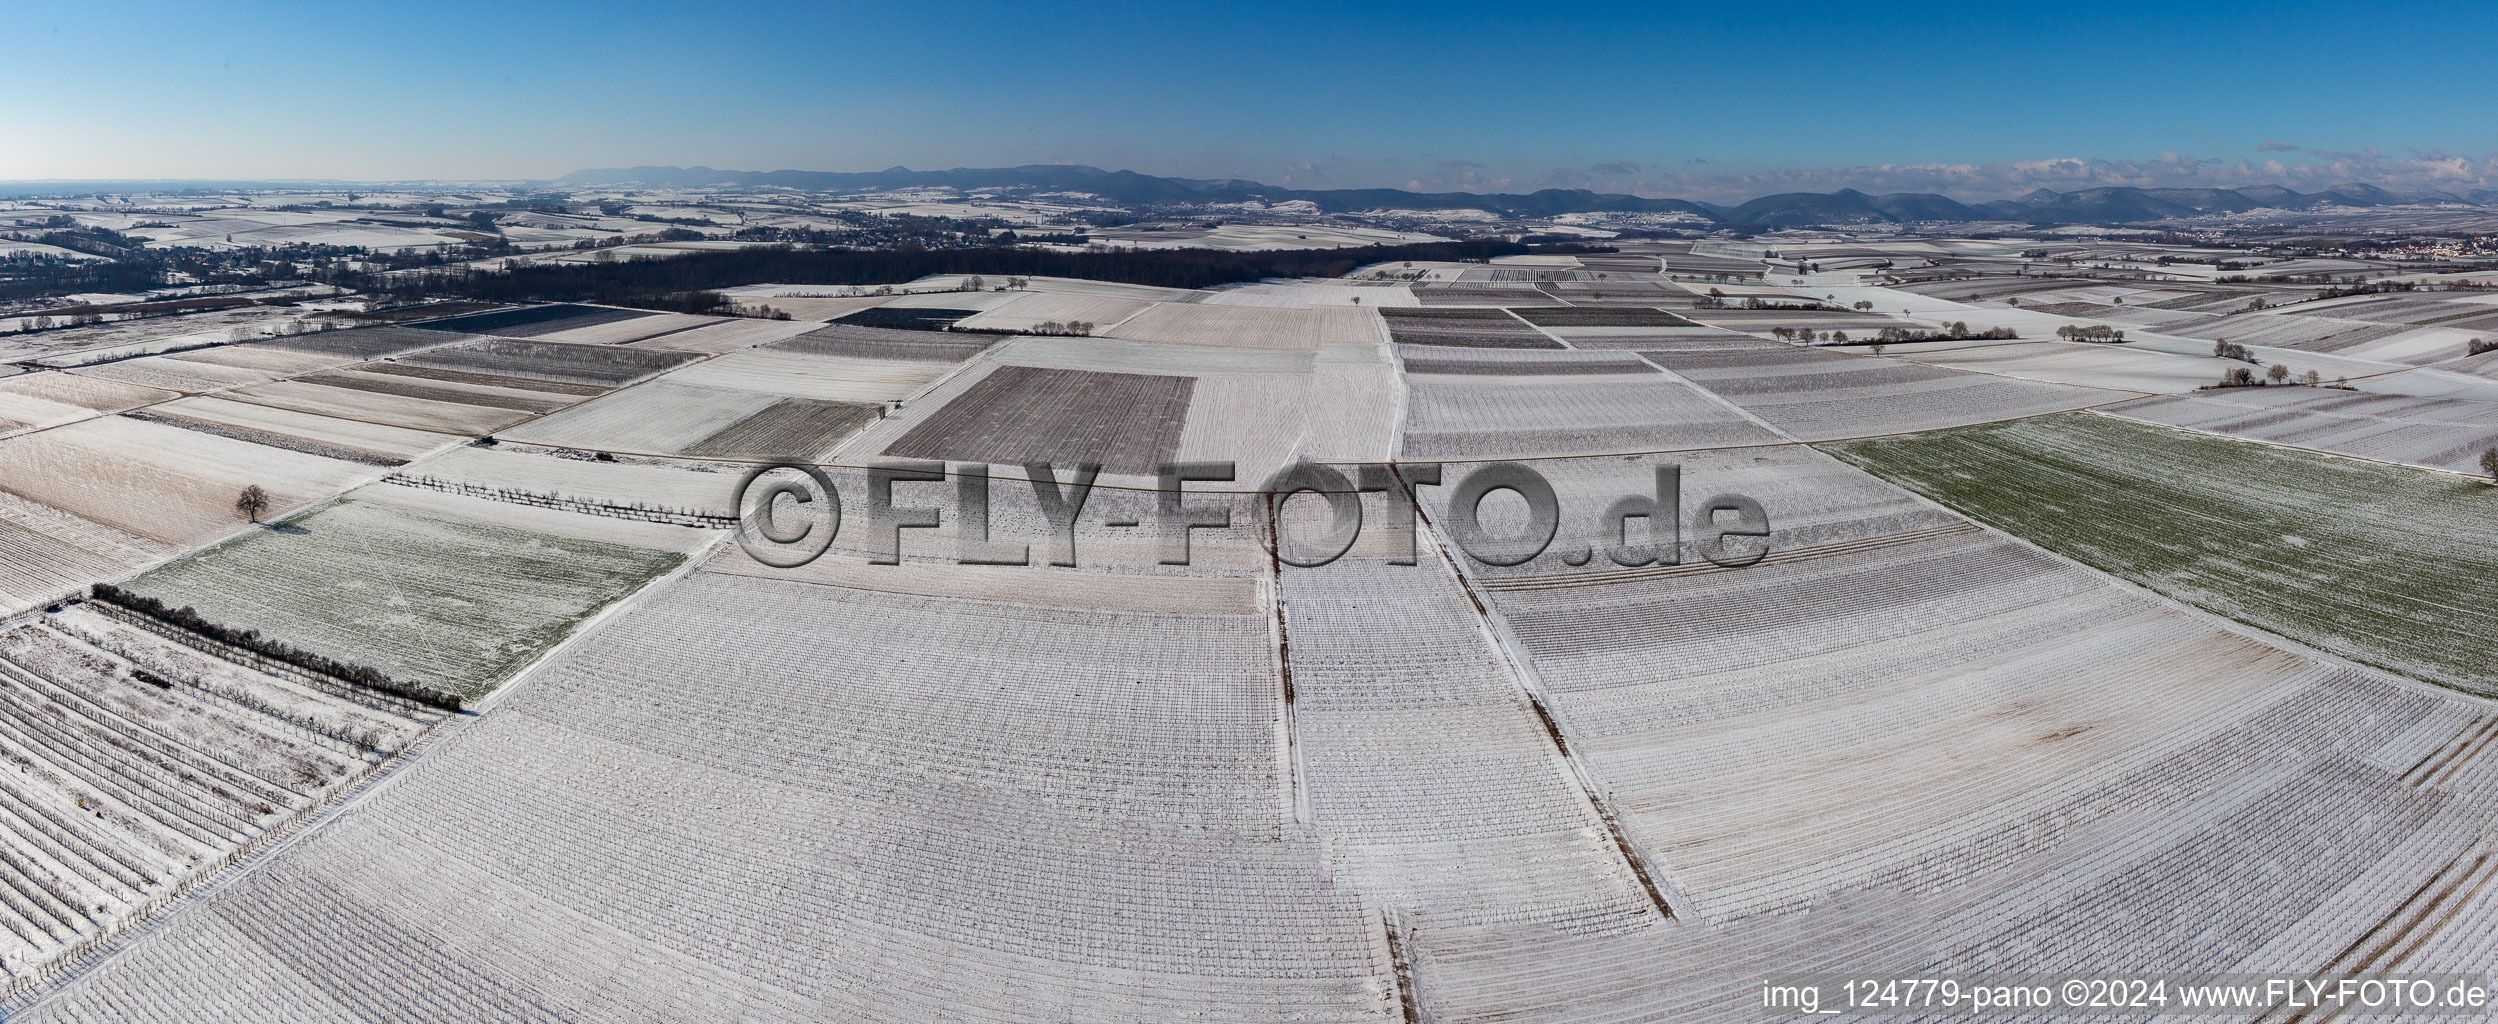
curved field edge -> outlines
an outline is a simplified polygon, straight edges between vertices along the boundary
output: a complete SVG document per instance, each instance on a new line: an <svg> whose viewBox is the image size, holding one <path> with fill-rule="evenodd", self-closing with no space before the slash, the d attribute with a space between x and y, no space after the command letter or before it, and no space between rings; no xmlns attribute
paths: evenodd
<svg viewBox="0 0 2498 1024"><path fill-rule="evenodd" d="M2444 474L2210 436L2085 413L1818 445L1823 451L1999 529L2186 603L2365 664L2484 696L2498 696L2498 615L2498 488Z"/></svg>

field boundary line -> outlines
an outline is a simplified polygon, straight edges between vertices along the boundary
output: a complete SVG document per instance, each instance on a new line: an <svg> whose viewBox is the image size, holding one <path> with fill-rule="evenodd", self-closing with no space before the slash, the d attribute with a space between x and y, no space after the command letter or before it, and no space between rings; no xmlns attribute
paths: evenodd
<svg viewBox="0 0 2498 1024"><path fill-rule="evenodd" d="M1551 754L1596 819L1604 826L1615 851L1664 921L1676 919L1675 904L1689 904L1688 895L1630 834L1630 828L1614 810L1609 789L1600 784L1569 746L1567 733L1549 707L1549 697L1516 635L1469 575L1411 488L1399 487L1399 494L1415 503L1417 542L1425 541L1453 576L1458 588L1474 610L1476 628L1506 667L1519 697L1536 718L1551 746Z"/></svg>
<svg viewBox="0 0 2498 1024"><path fill-rule="evenodd" d="M1508 315L1524 324L1531 330L1552 341L1563 351L1578 351L1577 347L1564 338L1527 319L1513 308L1501 307ZM1580 308L1573 305L1567 304L1567 300L1562 300L1566 303L1562 308Z"/></svg>
<svg viewBox="0 0 2498 1024"><path fill-rule="evenodd" d="M1730 410L1743 419L1790 443L1803 443L1791 433L1699 383L1672 370L1641 352L1634 350L1631 354L1641 362L1654 368L1669 380L1680 383L1694 390L1712 402Z"/></svg>
<svg viewBox="0 0 2498 1024"><path fill-rule="evenodd" d="M1898 359L1939 370L1987 376L2030 383L2124 394L2129 396L2124 401L2175 394L2101 385L2077 384L1978 368L1949 365L1908 358L1914 353L1903 353ZM2006 343L2041 343L2071 345L2098 345L2091 342L2070 342L2060 339L2005 338ZM1804 345L1799 347L1818 350L1868 347L1860 344L1841 345ZM1873 359L1892 358L1868 353L1845 353ZM2159 353L2163 355L2177 355L2173 353Z"/></svg>
<svg viewBox="0 0 2498 1024"><path fill-rule="evenodd" d="M1704 574L1726 570L1707 561L1586 572L1550 573L1482 580L1479 584L1483 590L1498 592L1536 592ZM1868 539L1772 550L1752 564L1791 564L1831 556L1858 553L1980 532L1984 529L1966 518L1961 523L1885 535Z"/></svg>
<svg viewBox="0 0 2498 1024"><path fill-rule="evenodd" d="M668 572L647 582L576 623L564 638L509 675L504 682L468 705L467 712L480 715L498 706L546 667L587 637L599 631L609 620L642 601L646 596L691 574L726 542L732 533L722 530L699 546L686 552L680 564Z"/></svg>
<svg viewBox="0 0 2498 1024"><path fill-rule="evenodd" d="M1308 827L1312 822L1305 762L1298 735L1298 712L1289 636L1288 608L1280 556L1279 520L1273 497L1261 503L1268 565L1260 580L1262 601L1270 629L1270 641L1275 650L1280 707L1278 727L1281 737L1284 784L1284 808L1288 824Z"/></svg>
<svg viewBox="0 0 2498 1024"><path fill-rule="evenodd" d="M1398 462L1403 451L1411 409L1411 385L1404 367L1403 359L1393 342L1383 343L1388 365L1394 379L1391 423L1386 450L1390 464ZM1386 331L1385 318L1380 316L1382 333Z"/></svg>
<svg viewBox="0 0 2498 1024"><path fill-rule="evenodd" d="M2124 420L2129 422L2233 441L2418 471L2450 475L2477 482L2484 482L2489 478L2477 473L2376 458L2303 446L2267 439L2241 436L2198 428L2139 419L2107 410L2103 407L2090 407L2077 411Z"/></svg>
<svg viewBox="0 0 2498 1024"><path fill-rule="evenodd" d="M1115 330L1160 304L1160 300L1152 300L1142 308L1132 312L1115 323L1099 328L1101 334L1087 336L1107 336L1109 332Z"/></svg>
<svg viewBox="0 0 2498 1024"><path fill-rule="evenodd" d="M1823 450L1816 445L1805 445L1820 455L1897 490L1930 507L1980 526L1986 533L2012 541L2061 564L2068 565L2158 603L2186 613L2225 630L2289 652L2392 682L2430 697L2460 699L2479 711L2498 713L2498 697L2485 696L2425 680L2326 651L2253 623L2204 609L2044 547L2015 532L1939 502L1922 493Z"/></svg>

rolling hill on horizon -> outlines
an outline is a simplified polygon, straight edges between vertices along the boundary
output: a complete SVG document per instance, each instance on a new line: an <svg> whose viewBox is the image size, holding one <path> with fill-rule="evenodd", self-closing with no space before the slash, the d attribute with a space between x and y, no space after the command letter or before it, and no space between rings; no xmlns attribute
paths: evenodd
<svg viewBox="0 0 2498 1024"><path fill-rule="evenodd" d="M1820 224L2005 221L2036 225L2146 222L2269 209L2293 211L2416 205L2486 206L2498 199L2498 193L2397 192L2362 183L2345 183L2307 194L2276 185L2235 188L2149 188L2117 186L2062 192L2041 188L2014 198L1968 204L1936 193L1904 192L1872 195L1852 189L1767 195L1733 206L1673 198L1656 198L1578 189L1547 189L1526 193L1417 192L1400 189L1297 189L1241 179L1185 179L1074 164L919 171L900 166L869 172L719 170L707 167L646 166L575 171L555 180L558 185L641 185L661 187L750 186L825 191L936 187L1007 190L1031 193L1080 192L1127 205L1201 206L1250 202L1305 202L1329 213L1381 210L1477 210L1521 218L1592 212L1680 213L1727 227L1793 227Z"/></svg>

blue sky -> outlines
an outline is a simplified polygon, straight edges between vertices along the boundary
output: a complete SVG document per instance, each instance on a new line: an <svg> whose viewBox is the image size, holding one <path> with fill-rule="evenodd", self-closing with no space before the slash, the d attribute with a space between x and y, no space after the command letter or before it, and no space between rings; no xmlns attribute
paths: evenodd
<svg viewBox="0 0 2498 1024"><path fill-rule="evenodd" d="M126 4L10 0L0 15L12 42L0 112L0 178L545 178L585 167L651 164L850 170L1075 162L1194 177L1243 177L1302 185L1524 190L1557 185L1724 199L1794 188L1917 189L1983 197L2096 183L2320 185L2352 177L2410 186L2498 187L2498 5L2092 4L2070 10L1869 4L1559 6L1444 2L1349 10L1264 4L1072 5L957 3L908 7L746 3Z"/></svg>

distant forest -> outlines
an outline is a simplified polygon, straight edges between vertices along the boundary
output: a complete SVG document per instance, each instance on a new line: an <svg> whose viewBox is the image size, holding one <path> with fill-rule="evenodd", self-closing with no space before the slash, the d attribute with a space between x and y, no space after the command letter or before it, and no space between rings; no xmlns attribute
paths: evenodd
<svg viewBox="0 0 2498 1024"><path fill-rule="evenodd" d="M467 272L448 282L441 275L399 277L381 289L411 296L455 292L466 298L508 302L569 301L691 312L710 310L724 302L713 290L755 284L874 286L900 284L933 274L974 274L986 277L1049 276L1188 289L1282 277L1338 277L1362 265L1387 262L1479 260L1528 253L1608 252L1612 249L1573 244L1531 246L1497 239L1317 250L1224 251L1200 249L1129 250L1067 253L1008 247L925 250L800 250L777 246L590 264L544 264L493 272Z"/></svg>
<svg viewBox="0 0 2498 1024"><path fill-rule="evenodd" d="M117 262L78 264L0 262L0 300L18 300L81 292L135 292L157 287L163 278L160 269L153 264Z"/></svg>

